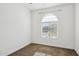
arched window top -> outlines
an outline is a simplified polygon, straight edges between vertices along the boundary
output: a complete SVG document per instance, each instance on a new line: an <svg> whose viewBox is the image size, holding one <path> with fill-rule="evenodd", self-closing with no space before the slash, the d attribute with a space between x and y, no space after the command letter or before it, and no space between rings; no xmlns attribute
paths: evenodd
<svg viewBox="0 0 79 59"><path fill-rule="evenodd" d="M43 18L41 22L54 22L58 21L57 17L55 16L57 15L51 14L46 14Z"/></svg>

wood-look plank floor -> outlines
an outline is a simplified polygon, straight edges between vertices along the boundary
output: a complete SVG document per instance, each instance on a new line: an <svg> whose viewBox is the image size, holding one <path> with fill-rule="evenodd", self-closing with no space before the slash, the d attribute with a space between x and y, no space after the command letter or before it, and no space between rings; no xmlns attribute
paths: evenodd
<svg viewBox="0 0 79 59"><path fill-rule="evenodd" d="M43 56L77 56L77 53L73 50L62 48L55 47L43 45L37 44L32 43L32 44L29 45L11 54L8 56L34 56L36 52L37 53L41 53L46 54ZM39 55L42 56L44 55Z"/></svg>

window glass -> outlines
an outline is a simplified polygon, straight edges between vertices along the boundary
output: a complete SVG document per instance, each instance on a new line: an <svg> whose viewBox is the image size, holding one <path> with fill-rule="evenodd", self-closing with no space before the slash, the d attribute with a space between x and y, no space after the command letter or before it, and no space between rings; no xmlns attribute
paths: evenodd
<svg viewBox="0 0 79 59"><path fill-rule="evenodd" d="M43 37L52 38L56 38L57 36L57 22L58 20L56 16L52 14L48 14L44 16L41 21L41 36Z"/></svg>

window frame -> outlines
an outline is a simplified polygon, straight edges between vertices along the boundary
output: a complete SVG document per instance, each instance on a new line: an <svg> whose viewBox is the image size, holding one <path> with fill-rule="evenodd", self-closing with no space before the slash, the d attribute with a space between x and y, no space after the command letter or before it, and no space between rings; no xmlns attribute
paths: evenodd
<svg viewBox="0 0 79 59"><path fill-rule="evenodd" d="M43 19L43 16L44 18L46 14L44 15L43 15L41 19L40 22L40 30L41 28L40 33L41 38L45 38L52 39L58 39L58 21L57 21L53 24L56 24L57 28L57 30L55 31L57 31L56 34L57 34L56 37L57 38L49 37L43 37L41 33L42 31L41 22L42 24L41 20ZM57 19L58 19L56 15L55 15ZM50 12L50 14L51 14L51 13ZM49 14L47 14L47 15L48 15ZM53 15L53 14L52 13L52 15ZM52 23L53 23L53 22L52 21Z"/></svg>

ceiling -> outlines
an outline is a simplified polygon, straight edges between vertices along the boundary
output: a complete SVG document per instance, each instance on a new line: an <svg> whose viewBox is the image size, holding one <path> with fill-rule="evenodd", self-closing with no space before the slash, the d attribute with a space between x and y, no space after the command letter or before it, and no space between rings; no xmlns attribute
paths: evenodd
<svg viewBox="0 0 79 59"><path fill-rule="evenodd" d="M34 10L39 9L46 8L54 6L64 4L62 3L27 3L26 5L29 9Z"/></svg>

